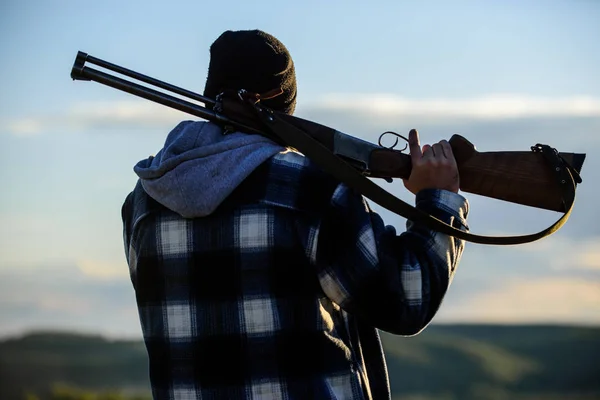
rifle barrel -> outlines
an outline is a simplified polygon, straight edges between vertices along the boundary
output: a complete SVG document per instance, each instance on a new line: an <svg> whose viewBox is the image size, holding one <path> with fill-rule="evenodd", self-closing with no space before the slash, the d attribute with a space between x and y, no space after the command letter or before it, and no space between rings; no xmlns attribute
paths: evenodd
<svg viewBox="0 0 600 400"><path fill-rule="evenodd" d="M161 81L91 56L86 53L79 51L71 71L71 79L78 80L94 81L105 85L155 102L190 114L206 120L221 122L226 125L230 125L245 132L261 134L256 129L230 119L225 116L210 109L157 90L127 80L84 65L88 62L160 88L207 104L214 104L215 100Z"/></svg>
<svg viewBox="0 0 600 400"><path fill-rule="evenodd" d="M109 62L92 56L84 52L78 51L71 76L75 79L79 79L73 76L73 72L77 73L76 67L82 68L85 62L93 64L120 74L149 84L157 87L180 95L207 104L214 104L216 100L165 82L134 71Z"/></svg>

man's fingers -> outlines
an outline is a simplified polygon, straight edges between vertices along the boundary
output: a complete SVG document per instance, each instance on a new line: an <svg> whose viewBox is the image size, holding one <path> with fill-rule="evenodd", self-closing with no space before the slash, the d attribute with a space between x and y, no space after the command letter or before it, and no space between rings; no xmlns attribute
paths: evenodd
<svg viewBox="0 0 600 400"><path fill-rule="evenodd" d="M434 150L431 145L430 145L427 144L422 147L422 157L425 158L434 158L435 156Z"/></svg>
<svg viewBox="0 0 600 400"><path fill-rule="evenodd" d="M411 129L409 133L409 145L411 157L413 161L415 161L421 158L423 154L422 154L419 137L418 133L416 129Z"/></svg>
<svg viewBox="0 0 600 400"><path fill-rule="evenodd" d="M432 146L433 148L434 156L440 158L446 158L443 147L442 146L440 143L437 143Z"/></svg>
<svg viewBox="0 0 600 400"><path fill-rule="evenodd" d="M451 146L447 140L442 140L440 143L446 157L446 158L450 159L454 159L453 151Z"/></svg>

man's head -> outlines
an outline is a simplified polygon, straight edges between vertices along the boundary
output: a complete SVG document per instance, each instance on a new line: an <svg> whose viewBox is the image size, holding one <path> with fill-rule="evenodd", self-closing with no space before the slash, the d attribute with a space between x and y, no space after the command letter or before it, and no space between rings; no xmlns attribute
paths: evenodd
<svg viewBox="0 0 600 400"><path fill-rule="evenodd" d="M242 89L257 93L265 93L278 88L283 90L282 94L271 99L261 101L266 107L289 114L293 114L295 108L297 91L294 65L291 57L285 46L277 39L271 35L259 30L245 30L241 31L227 31L220 35L210 47L210 61L207 79L204 92L205 96L214 98L225 89L237 90Z"/></svg>

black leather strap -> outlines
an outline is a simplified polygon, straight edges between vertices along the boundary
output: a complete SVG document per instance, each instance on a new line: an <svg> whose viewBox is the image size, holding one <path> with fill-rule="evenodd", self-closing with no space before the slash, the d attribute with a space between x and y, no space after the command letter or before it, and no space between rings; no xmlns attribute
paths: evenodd
<svg viewBox="0 0 600 400"><path fill-rule="evenodd" d="M267 131L288 145L295 148L309 158L322 169L350 187L384 208L407 219L424 225L433 230L467 241L480 244L497 245L513 245L533 242L549 236L561 228L569 218L574 204L576 185L569 167L558 155L556 150L546 145L537 145L531 150L542 152L557 175L557 179L563 190L563 198L566 212L551 226L537 233L517 236L488 236L472 234L456 228L412 206L396 197L368 179L353 167L335 155L327 148L300 129L278 117L267 108L258 103L247 101L247 105L254 108Z"/></svg>

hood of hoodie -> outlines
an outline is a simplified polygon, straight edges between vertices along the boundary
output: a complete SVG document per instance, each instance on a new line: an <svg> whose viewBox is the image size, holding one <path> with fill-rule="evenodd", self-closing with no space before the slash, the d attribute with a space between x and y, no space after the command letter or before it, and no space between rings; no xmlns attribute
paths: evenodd
<svg viewBox="0 0 600 400"><path fill-rule="evenodd" d="M147 194L162 205L186 218L202 217L211 214L240 183L263 162L285 148L262 136L239 133L223 134L222 128L213 123L201 121L183 121L169 133L164 146L156 155L140 161L135 165L134 170Z"/></svg>

